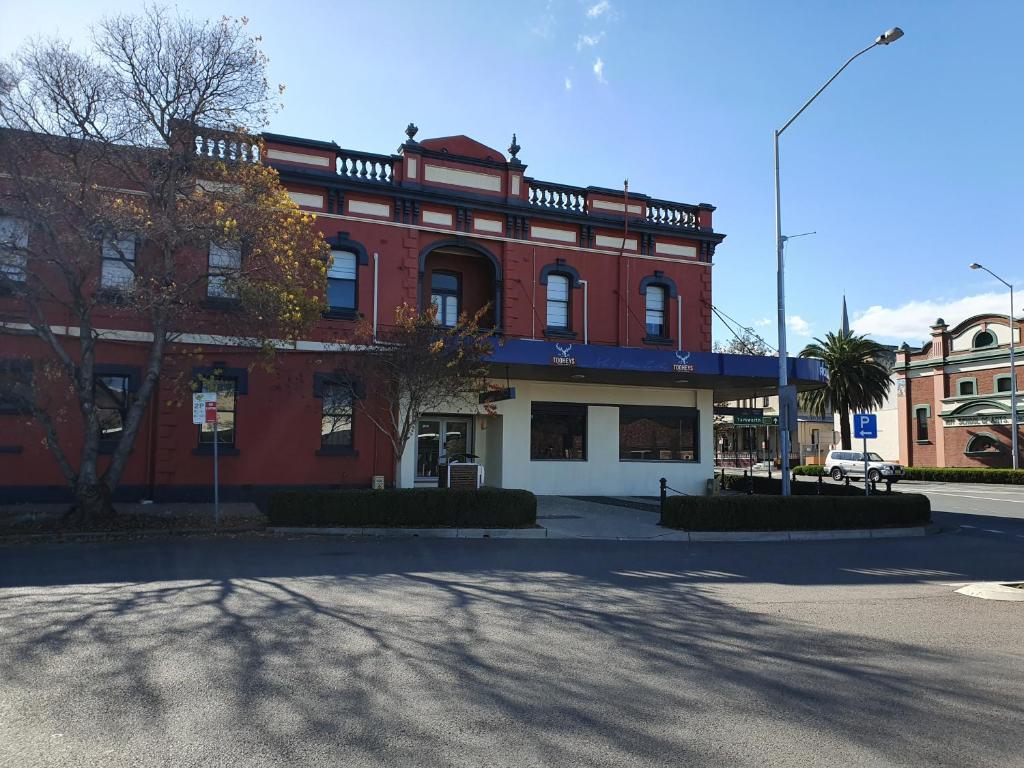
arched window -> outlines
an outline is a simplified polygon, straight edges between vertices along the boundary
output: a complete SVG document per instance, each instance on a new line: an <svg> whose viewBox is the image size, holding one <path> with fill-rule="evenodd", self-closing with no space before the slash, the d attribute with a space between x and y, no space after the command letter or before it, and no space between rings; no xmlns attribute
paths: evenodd
<svg viewBox="0 0 1024 768"><path fill-rule="evenodd" d="M980 433L972 435L965 448L965 455L979 454L1001 453L1003 449L1002 445L996 437L987 433Z"/></svg>
<svg viewBox="0 0 1024 768"><path fill-rule="evenodd" d="M983 330L978 333L974 336L973 343L973 348L981 348L995 346L996 344L996 340L994 335L991 331Z"/></svg>
<svg viewBox="0 0 1024 768"><path fill-rule="evenodd" d="M547 275L547 327L562 330L570 330L570 295L569 290L570 280L567 275L556 273Z"/></svg>
<svg viewBox="0 0 1024 768"><path fill-rule="evenodd" d="M646 298L646 332L649 337L656 338L667 338L666 311L666 287L658 284L649 284L646 288L645 294Z"/></svg>

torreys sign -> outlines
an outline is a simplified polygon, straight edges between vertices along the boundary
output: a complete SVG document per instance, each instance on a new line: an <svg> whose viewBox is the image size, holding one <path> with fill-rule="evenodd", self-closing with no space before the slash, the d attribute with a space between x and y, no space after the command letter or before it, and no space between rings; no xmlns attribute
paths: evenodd
<svg viewBox="0 0 1024 768"><path fill-rule="evenodd" d="M212 423L216 421L217 394L214 392L201 392L192 394L193 416L193 424L200 425L206 423ZM213 417L209 417L211 404Z"/></svg>

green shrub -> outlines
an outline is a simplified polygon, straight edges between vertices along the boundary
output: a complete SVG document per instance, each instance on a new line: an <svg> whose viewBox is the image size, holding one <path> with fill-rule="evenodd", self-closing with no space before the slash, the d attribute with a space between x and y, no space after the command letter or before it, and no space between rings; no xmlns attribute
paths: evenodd
<svg viewBox="0 0 1024 768"><path fill-rule="evenodd" d="M478 489L420 489L350 490L311 492L281 492L272 494L269 501L269 524L276 526L348 527L439 527L508 528L535 524L537 504L535 495L524 490L484 488Z"/></svg>
<svg viewBox="0 0 1024 768"><path fill-rule="evenodd" d="M800 465L792 469L793 473L799 476L810 476L815 477L824 475L824 469L823 465Z"/></svg>
<svg viewBox="0 0 1024 768"><path fill-rule="evenodd" d="M725 474L725 489L743 493L747 493L752 481L754 494L781 495L781 478L777 477L770 478L758 476L749 477L733 474ZM792 495L864 496L863 484L851 483L850 487L844 484L800 482L792 482L791 487ZM885 486L881 484L880 489Z"/></svg>
<svg viewBox="0 0 1024 768"><path fill-rule="evenodd" d="M1015 484L1024 484L1024 469L1017 470L998 468L919 467L906 467L904 478L912 480L951 482Z"/></svg>
<svg viewBox="0 0 1024 768"><path fill-rule="evenodd" d="M820 530L920 526L930 523L930 503L926 496L918 493L867 497L801 496L792 497L770 496L719 496L715 497L681 496L669 497L664 503L661 518L662 526L695 531L725 531Z"/></svg>

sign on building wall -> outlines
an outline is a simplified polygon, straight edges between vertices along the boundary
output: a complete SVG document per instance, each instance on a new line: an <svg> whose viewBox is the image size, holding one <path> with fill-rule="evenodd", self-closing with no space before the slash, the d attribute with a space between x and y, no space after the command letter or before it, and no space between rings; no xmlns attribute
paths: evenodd
<svg viewBox="0 0 1024 768"><path fill-rule="evenodd" d="M555 346L559 354L552 356L551 361L552 365L561 366L576 366L576 358L571 356L572 344L566 345L556 344Z"/></svg>

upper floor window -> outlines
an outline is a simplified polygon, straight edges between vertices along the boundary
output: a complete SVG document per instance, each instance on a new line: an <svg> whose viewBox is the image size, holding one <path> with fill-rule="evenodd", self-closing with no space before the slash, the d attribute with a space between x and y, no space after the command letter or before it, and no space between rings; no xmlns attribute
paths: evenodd
<svg viewBox="0 0 1024 768"><path fill-rule="evenodd" d="M135 271L135 258L136 242L133 237L115 238L107 238L103 240L102 251L101 288L115 290L129 289L134 281Z"/></svg>
<svg viewBox="0 0 1024 768"><path fill-rule="evenodd" d="M358 259L354 252L335 250L332 253L332 262L327 274L328 281L327 294L327 302L331 310L355 310L357 306L357 273Z"/></svg>
<svg viewBox="0 0 1024 768"><path fill-rule="evenodd" d="M996 376L995 383L995 392L1011 392L1011 380L1010 375Z"/></svg>
<svg viewBox="0 0 1024 768"><path fill-rule="evenodd" d="M649 337L658 338L667 338L666 314L666 287L659 285L651 284L646 287L646 332Z"/></svg>
<svg viewBox="0 0 1024 768"><path fill-rule="evenodd" d="M974 379L964 379L958 381L958 396L972 396L976 394L976 387Z"/></svg>
<svg viewBox="0 0 1024 768"><path fill-rule="evenodd" d="M238 290L234 282L241 275L242 257L241 246L237 244L224 244L210 243L207 294L214 298L237 298Z"/></svg>
<svg viewBox="0 0 1024 768"><path fill-rule="evenodd" d="M975 335L973 341L973 346L976 348L990 347L996 345L996 340L994 335L991 331L983 330Z"/></svg>
<svg viewBox="0 0 1024 768"><path fill-rule="evenodd" d="M547 324L548 328L566 329L570 328L569 277L561 274L549 274L547 278Z"/></svg>
<svg viewBox="0 0 1024 768"><path fill-rule="evenodd" d="M434 271L431 275L431 302L436 311L436 321L441 325L449 327L455 326L460 312L460 282L459 277L456 273L440 271Z"/></svg>
<svg viewBox="0 0 1024 768"><path fill-rule="evenodd" d="M26 224L21 220L8 216L0 216L0 271L7 280L21 282L25 281L27 260L26 251L28 244L28 230Z"/></svg>

